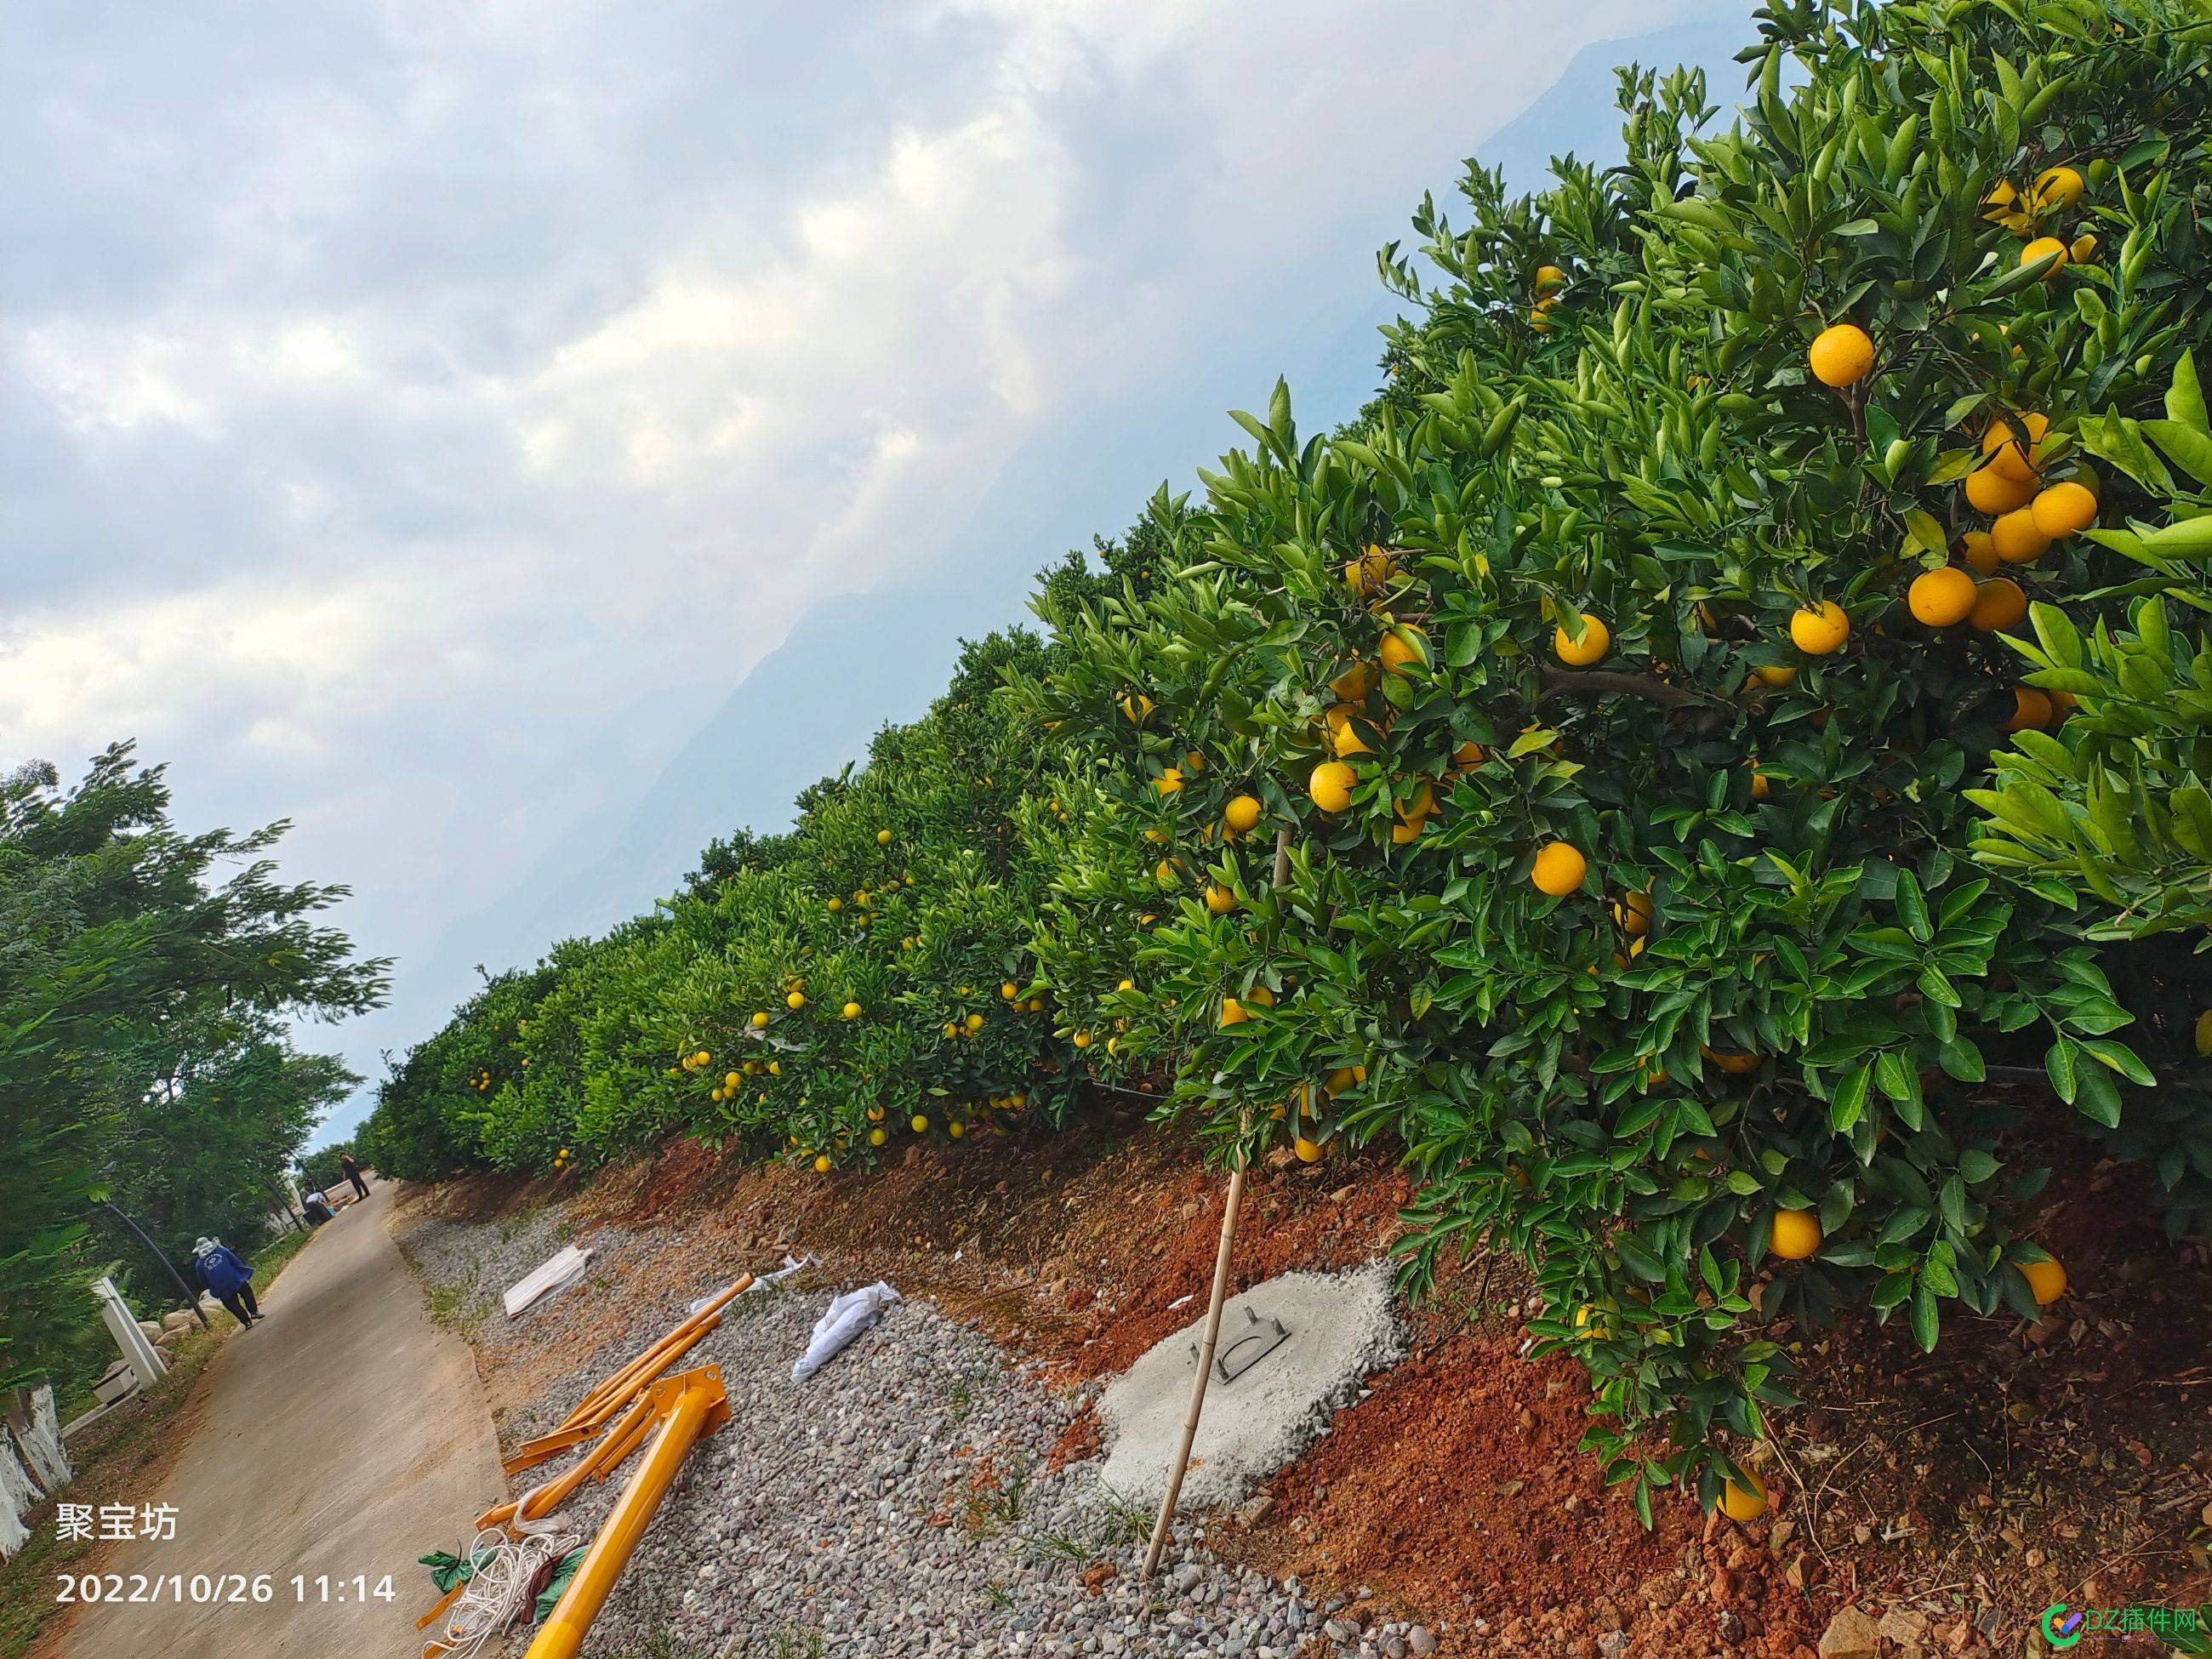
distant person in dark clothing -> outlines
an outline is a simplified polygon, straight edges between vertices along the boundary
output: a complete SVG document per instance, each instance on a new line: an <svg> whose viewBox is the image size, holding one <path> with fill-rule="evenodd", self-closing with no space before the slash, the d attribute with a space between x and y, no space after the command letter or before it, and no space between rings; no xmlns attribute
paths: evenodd
<svg viewBox="0 0 2212 1659"><path fill-rule="evenodd" d="M369 1197L369 1190L362 1177L360 1165L349 1155L342 1153L340 1158L342 1171L346 1179L350 1182L360 1199Z"/></svg>
<svg viewBox="0 0 2212 1659"><path fill-rule="evenodd" d="M252 1267L219 1240L203 1237L195 1242L192 1277L200 1287L216 1297L244 1328L248 1328L264 1316L260 1315L251 1282Z"/></svg>

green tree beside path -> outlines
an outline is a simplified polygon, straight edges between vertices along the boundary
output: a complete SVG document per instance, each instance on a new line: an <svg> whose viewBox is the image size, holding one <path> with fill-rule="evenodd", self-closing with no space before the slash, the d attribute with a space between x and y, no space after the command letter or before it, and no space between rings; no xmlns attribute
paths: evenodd
<svg viewBox="0 0 2212 1659"><path fill-rule="evenodd" d="M85 1280L110 1259L141 1262L140 1281L157 1297L168 1289L140 1245L94 1207L106 1200L125 1211L182 1265L198 1233L214 1232L251 1247L275 1207L279 1179L318 1119L359 1081L334 1057L296 1051L285 1028L292 1018L335 1018L376 1006L386 991L388 963L359 958L344 933L318 920L347 889L278 882L269 857L285 824L238 836L222 830L188 835L173 825L162 769L134 765L128 744L110 748L66 791L52 766L29 765L0 782L0 1391L19 1387L55 1366L90 1323Z"/></svg>

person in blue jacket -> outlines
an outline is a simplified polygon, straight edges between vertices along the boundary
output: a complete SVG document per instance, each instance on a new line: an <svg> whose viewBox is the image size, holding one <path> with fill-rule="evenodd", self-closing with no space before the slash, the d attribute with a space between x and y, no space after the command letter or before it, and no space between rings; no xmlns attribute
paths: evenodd
<svg viewBox="0 0 2212 1659"><path fill-rule="evenodd" d="M251 1283L252 1267L217 1239L203 1237L195 1241L192 1278L200 1287L215 1295L241 1324L247 1328L264 1316L260 1314Z"/></svg>

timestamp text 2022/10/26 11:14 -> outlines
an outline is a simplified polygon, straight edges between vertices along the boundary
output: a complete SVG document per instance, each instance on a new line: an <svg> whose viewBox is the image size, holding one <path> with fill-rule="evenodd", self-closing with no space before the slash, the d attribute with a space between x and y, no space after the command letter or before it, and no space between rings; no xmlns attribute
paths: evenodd
<svg viewBox="0 0 2212 1659"><path fill-rule="evenodd" d="M398 1593L388 1573L373 1581L365 1575L250 1575L240 1573L155 1574L57 1574L58 1600L64 1602L169 1601L183 1604L228 1602L269 1603L283 1598L299 1602L347 1603L394 1600Z"/></svg>

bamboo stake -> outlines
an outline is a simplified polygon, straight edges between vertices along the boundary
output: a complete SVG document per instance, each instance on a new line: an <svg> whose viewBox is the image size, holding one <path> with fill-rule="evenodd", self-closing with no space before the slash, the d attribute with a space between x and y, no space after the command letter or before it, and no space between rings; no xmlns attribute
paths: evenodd
<svg viewBox="0 0 2212 1659"><path fill-rule="evenodd" d="M1147 1582L1154 1576L1167 1541L1201 1416L1216 1352L1236 1236L1248 1172L1243 1139L1250 1121L1248 1107L1228 1187L1207 1310L1188 1409L1140 1577ZM1279 830L1274 855L1272 885L1279 891L1289 884L1290 831L1287 826Z"/></svg>
<svg viewBox="0 0 2212 1659"><path fill-rule="evenodd" d="M1190 1401L1177 1449L1140 1577L1149 1581L1154 1574L1167 1541L1201 1413L1216 1350L1231 1259L1237 1218L1247 1173L1241 1157L1230 1178L1226 1208L1220 1234L1207 1314Z"/></svg>

